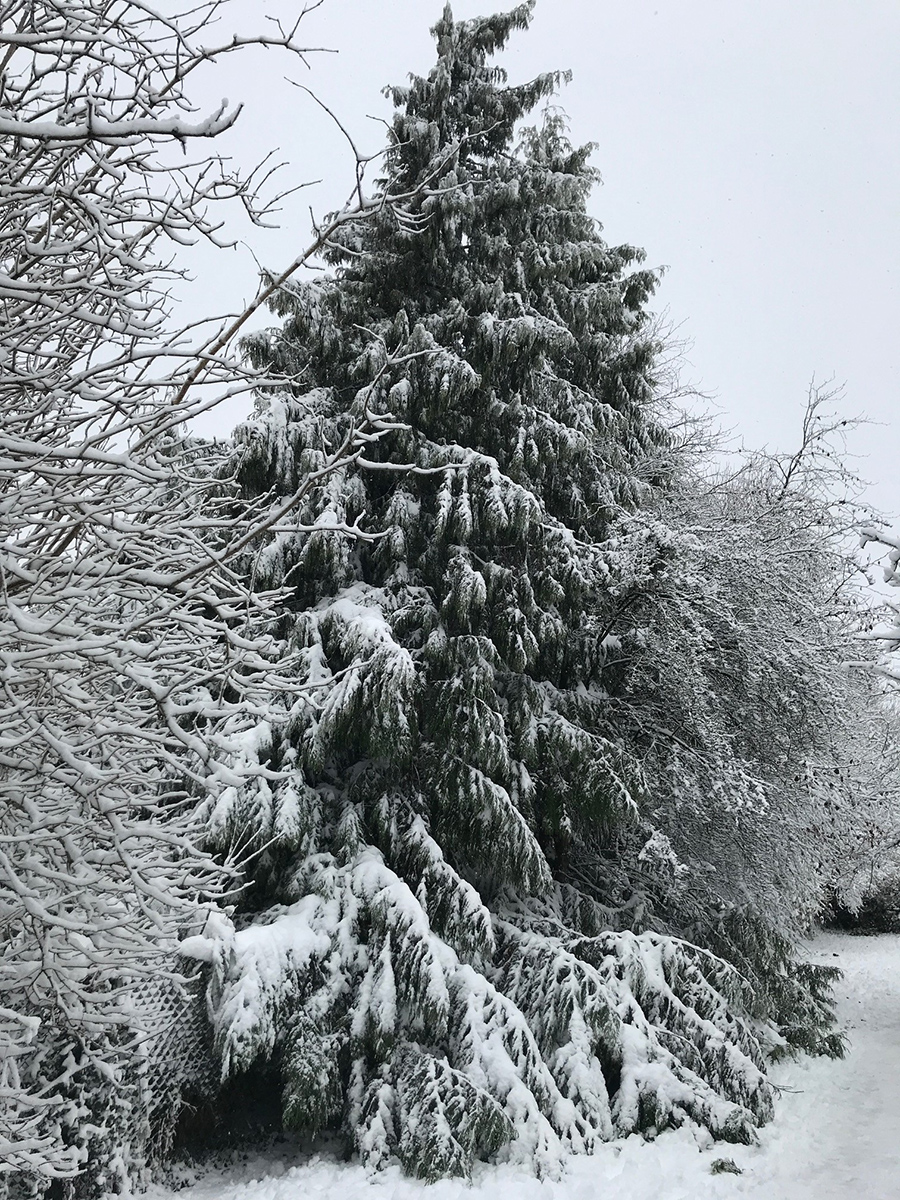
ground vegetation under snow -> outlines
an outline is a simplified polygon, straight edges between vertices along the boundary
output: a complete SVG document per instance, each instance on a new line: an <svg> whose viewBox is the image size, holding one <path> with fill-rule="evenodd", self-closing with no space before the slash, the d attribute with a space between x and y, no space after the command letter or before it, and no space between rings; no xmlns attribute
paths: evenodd
<svg viewBox="0 0 900 1200"><path fill-rule="evenodd" d="M763 1130L757 1146L725 1146L697 1128L666 1132L651 1143L637 1135L604 1145L592 1156L572 1157L560 1179L544 1179L507 1167L478 1166L472 1183L447 1179L428 1186L404 1177L397 1166L372 1175L325 1152L311 1153L286 1140L264 1153L236 1154L206 1167L177 1167L169 1184L152 1187L147 1200L152 1200L257 1200L425 1200L509 1200L587 1200L614 1195L617 1200L721 1200L732 1197L753 1197L761 1200L896 1200L900 1178L900 1002L900 936L825 934L809 947L815 961L840 965L845 974L838 988L840 1023L850 1042L846 1059L806 1058L783 1064L774 1075L781 1092L774 1121Z"/></svg>

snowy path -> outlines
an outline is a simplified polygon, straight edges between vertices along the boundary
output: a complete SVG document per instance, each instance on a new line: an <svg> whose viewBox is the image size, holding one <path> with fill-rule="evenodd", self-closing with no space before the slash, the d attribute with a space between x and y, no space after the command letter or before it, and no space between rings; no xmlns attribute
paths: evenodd
<svg viewBox="0 0 900 1200"><path fill-rule="evenodd" d="M830 937L816 941L816 958L820 961L838 961L846 973L838 992L840 1026L850 1037L850 1050L845 1061L833 1064L813 1060L787 1067L785 1082L798 1091L784 1096L773 1126L764 1133L762 1150L740 1156L748 1164L743 1189L735 1187L734 1195L783 1197L787 1200L898 1200L900 1196L900 937Z"/></svg>
<svg viewBox="0 0 900 1200"><path fill-rule="evenodd" d="M818 961L841 964L847 975L839 987L841 1027L850 1035L851 1049L845 1061L810 1060L789 1064L775 1074L775 1081L787 1089L758 1147L700 1146L688 1130L666 1135L649 1144L634 1138L602 1148L596 1156L572 1161L563 1180L541 1181L508 1168L483 1168L471 1186L447 1180L426 1188L391 1170L369 1182L360 1168L317 1157L302 1161L288 1154L242 1161L231 1169L212 1172L176 1191L154 1187L147 1200L340 1200L536 1200L724 1200L900 1200L900 936L856 937L829 935L816 940L813 954ZM716 1158L730 1158L742 1169L742 1175L711 1175L710 1166Z"/></svg>

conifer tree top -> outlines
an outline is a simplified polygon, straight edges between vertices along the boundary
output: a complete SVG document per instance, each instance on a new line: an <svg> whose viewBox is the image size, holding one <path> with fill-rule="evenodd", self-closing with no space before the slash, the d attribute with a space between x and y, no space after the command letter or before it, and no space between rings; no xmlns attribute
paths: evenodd
<svg viewBox="0 0 900 1200"><path fill-rule="evenodd" d="M394 131L402 159L403 147L410 144L408 119L432 122L439 131L444 145L460 138L460 156L463 161L471 155L487 156L510 145L515 124L543 98L554 93L565 74L561 72L543 73L529 83L506 88L507 74L501 67L488 65L488 60L503 49L513 31L528 29L535 4L530 0L505 13L455 23L450 5L445 6L442 17L432 30L437 43L438 61L426 77L411 75L409 85L389 87L384 91L401 111L394 116Z"/></svg>

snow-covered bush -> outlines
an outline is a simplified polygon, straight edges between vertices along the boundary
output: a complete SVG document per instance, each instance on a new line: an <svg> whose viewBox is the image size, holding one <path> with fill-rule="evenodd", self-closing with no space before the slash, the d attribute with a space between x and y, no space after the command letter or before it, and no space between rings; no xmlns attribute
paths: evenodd
<svg viewBox="0 0 900 1200"><path fill-rule="evenodd" d="M837 1051L806 967L794 972L790 941L814 920L836 888L850 889L861 872L873 820L889 821L883 759L873 727L871 696L847 667L864 607L854 581L860 570L847 545L854 518L853 480L841 463L839 439L848 422L830 411L831 394L814 388L805 414L801 448L790 456L754 455L734 464L727 473L710 468L709 442L692 437L670 457L670 485L631 520L664 553L651 561L635 611L639 635L622 640L617 650L623 684L613 700L619 720L642 755L648 781L640 828L623 831L598 854L606 901L628 902L653 929L684 934L723 955L752 983L762 1009L793 1043Z"/></svg>
<svg viewBox="0 0 900 1200"><path fill-rule="evenodd" d="M893 786L900 753L900 708L897 690L900 674L900 605L880 591L879 601L858 626L853 666L857 673L858 709L864 716L850 726L846 739L849 752L829 781L836 802L830 806L831 827L826 832L841 850L829 880L830 898L828 917L837 926L850 929L877 929L895 931L900 927L900 825ZM882 565L882 584L889 589L900 587L900 538L871 516L858 527L861 548ZM852 821L846 822L843 811L852 797Z"/></svg>
<svg viewBox="0 0 900 1200"><path fill-rule="evenodd" d="M865 926L889 928L900 924L900 820L893 785L900 763L900 719L893 684L871 668L879 666L877 658L867 661L868 671L855 670L855 705L851 712L857 718L844 733L842 762L821 772L820 784L827 788L828 797L817 837L829 850L830 869L826 879L829 896L827 919L842 927L859 928Z"/></svg>
<svg viewBox="0 0 900 1200"><path fill-rule="evenodd" d="M761 907L800 927L819 909L826 874L819 859L829 850L819 828L833 769L867 757L861 746L851 755L849 740L865 707L845 666L852 644L853 596L847 585L848 559L826 501L797 484L794 492L780 494L770 461L751 462L729 479L689 475L682 495L668 496L655 522L647 522L647 533L667 548L665 563L647 583L643 598L641 640L621 649L629 668L628 693L619 703L646 747L655 784L649 815L660 822L679 855L705 856L717 867L721 901L730 904L754 895Z"/></svg>

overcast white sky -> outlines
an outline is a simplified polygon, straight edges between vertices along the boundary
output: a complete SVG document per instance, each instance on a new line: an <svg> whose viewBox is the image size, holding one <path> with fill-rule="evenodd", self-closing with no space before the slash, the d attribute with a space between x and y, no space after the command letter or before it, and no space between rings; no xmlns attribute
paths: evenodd
<svg viewBox="0 0 900 1200"><path fill-rule="evenodd" d="M857 465L872 483L868 499L894 516L900 509L900 338L900 2L888 0L539 0L532 29L514 37L502 61L514 81L547 69L570 68L575 76L559 97L570 118L573 140L598 143L594 161L605 179L592 204L609 240L644 246L650 264L668 268L656 302L688 342L686 375L716 400L723 423L749 444L788 450L795 443L810 378L845 384L847 416L862 413L881 424L855 434L850 448L865 456ZM307 84L338 114L364 148L375 151L383 144L382 129L366 115L389 115L380 88L428 70L434 58L429 29L441 11L441 0L327 0L301 23L302 41L339 52L312 56L308 73L273 52L226 58L203 81L208 95L246 105L230 151L245 163L271 147L288 163L281 181L324 180L285 207L282 230L251 240L266 266L284 265L309 238L309 204L320 214L340 204L352 182L351 161L339 135L310 99L283 80L287 73ZM194 296L233 306L255 290L255 268L247 252L220 258L196 257ZM231 11L247 29L265 13L287 17L299 7L290 0L239 0ZM462 18L505 6L498 0L457 0L453 15ZM233 16L210 41L232 32Z"/></svg>

